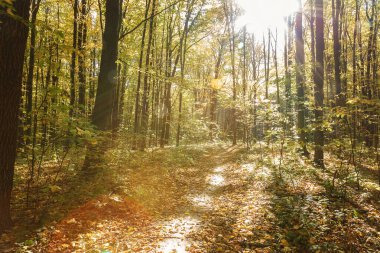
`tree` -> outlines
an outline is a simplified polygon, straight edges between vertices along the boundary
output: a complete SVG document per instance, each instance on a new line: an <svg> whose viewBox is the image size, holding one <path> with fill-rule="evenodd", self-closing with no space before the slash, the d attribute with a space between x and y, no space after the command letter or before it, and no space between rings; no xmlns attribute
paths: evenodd
<svg viewBox="0 0 380 253"><path fill-rule="evenodd" d="M285 106L285 110L289 123L289 125L292 125L292 78L291 71L292 59L291 55L292 51L292 44L293 40L292 31L293 31L292 26L292 17L288 15L287 20L287 31L285 31L285 43L284 56L285 78L285 99L286 101Z"/></svg>
<svg viewBox="0 0 380 253"><path fill-rule="evenodd" d="M216 60L214 70L214 86L213 84L211 88L210 115L210 120L211 122L209 127L210 131L209 135L211 140L213 140L214 139L215 131L217 115L217 102L218 84L218 80L220 77L220 73L223 57L225 45L225 41L225 39L218 40L218 47L216 55Z"/></svg>
<svg viewBox="0 0 380 253"><path fill-rule="evenodd" d="M73 7L74 11L73 24L73 37L72 46L73 46L71 55L70 76L70 104L69 117L73 117L74 113L74 109L76 96L76 80L75 76L76 70L77 48L78 40L78 17L79 7L78 0L74 0L74 4Z"/></svg>
<svg viewBox="0 0 380 253"><path fill-rule="evenodd" d="M136 91L135 100L135 105L134 126L134 132L135 136L134 145L137 149L137 145L142 143L141 142L140 130L141 120L141 114L140 99L141 93L140 88L141 90L141 84L142 72L146 70L143 69L143 62L145 45L146 41L145 40L147 29L147 22L144 22L141 40L140 53L139 59L138 74ZM144 19L146 20L148 17L151 0L146 0L145 3L145 14ZM147 57L149 61L149 56L147 56Z"/></svg>
<svg viewBox="0 0 380 253"><path fill-rule="evenodd" d="M79 85L78 94L78 102L80 111L85 115L86 109L86 65L85 61L87 37L87 25L86 21L87 17L87 0L81 0L81 8L79 21L78 40L78 63L79 67L78 76Z"/></svg>
<svg viewBox="0 0 380 253"><path fill-rule="evenodd" d="M10 227L11 223L10 203L13 184L14 168L16 153L19 108L22 92L22 81L23 65L29 27L28 24L30 5L30 0L16 0L13 4L15 14L12 15L1 12L0 17L0 105L0 199L0 232Z"/></svg>
<svg viewBox="0 0 380 253"><path fill-rule="evenodd" d="M236 17L235 11L233 7L232 2L229 2L229 6L226 1L225 3L224 1L224 10L227 24L227 28L229 40L229 45L231 58L232 78L232 89L233 97L234 104L232 110L232 125L233 139L232 141L233 145L237 145L237 126L236 105L235 105L237 97L237 83L236 68L235 64L236 60L236 46L235 25Z"/></svg>
<svg viewBox="0 0 380 253"><path fill-rule="evenodd" d="M324 84L324 19L323 0L315 0L316 22L316 62L316 72L314 89L315 109L315 122L316 126L314 136L315 147L314 152L314 161L316 165L323 167L324 165L324 156L323 149L324 143L323 120L323 112L324 94L323 90Z"/></svg>
<svg viewBox="0 0 380 253"><path fill-rule="evenodd" d="M106 131L107 130L111 130L112 126L112 112L114 97L114 93L117 81L117 64L119 35L120 17L121 14L120 9L120 0L106 0L105 23L101 56L100 69L94 109L92 119L93 124L100 130Z"/></svg>
<svg viewBox="0 0 380 253"><path fill-rule="evenodd" d="M32 11L30 23L31 25L30 48L29 52L28 73L26 83L26 123L27 129L26 133L27 137L27 143L29 143L29 139L31 135L32 125L32 119L33 97L33 83L35 64L35 57L36 35L36 22L41 0L33 0L31 4Z"/></svg>
<svg viewBox="0 0 380 253"><path fill-rule="evenodd" d="M303 26L303 21L302 23L303 15L302 4L300 0L299 1L299 10L297 11L295 23L295 29L296 51L296 55L295 59L296 63L296 72L297 94L297 128L299 137L300 147L301 145L303 155L307 156L309 153L306 147L306 132L305 115L306 111L305 104L305 54L304 49Z"/></svg>
<svg viewBox="0 0 380 253"><path fill-rule="evenodd" d="M342 92L341 66L341 33L339 28L340 24L341 10L341 0L332 0L332 11L333 33L333 38L334 60L334 74L336 93L336 105L341 106L344 102L344 98Z"/></svg>
<svg viewBox="0 0 380 253"><path fill-rule="evenodd" d="M143 150L146 148L146 136L148 132L149 110L149 90L150 92L149 78L150 74L149 74L151 62L152 46L153 42L154 24L154 17L156 9L157 0L153 0L152 4L152 8L151 15L149 23L149 28L148 41L146 53L145 66L143 86L142 106L141 121L141 132L142 136L140 145L140 149Z"/></svg>

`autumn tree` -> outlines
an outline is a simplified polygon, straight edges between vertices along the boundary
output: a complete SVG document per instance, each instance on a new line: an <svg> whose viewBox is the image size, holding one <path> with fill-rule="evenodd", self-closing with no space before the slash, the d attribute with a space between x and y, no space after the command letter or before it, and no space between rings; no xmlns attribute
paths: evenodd
<svg viewBox="0 0 380 253"><path fill-rule="evenodd" d="M306 129L305 115L306 111L305 104L305 54L304 49L303 26L303 10L301 1L299 1L299 9L296 14L295 23L295 30L296 52L295 58L296 64L296 72L297 94L297 127L299 138L300 145L302 149L302 153L307 156L309 153L306 147Z"/></svg>
<svg viewBox="0 0 380 253"><path fill-rule="evenodd" d="M323 92L324 84L324 19L323 0L315 0L316 22L315 29L316 27L316 71L314 91L315 107L315 122L316 126L314 136L315 147L314 162L319 166L323 167L324 161L324 155L323 150L324 142L323 119L323 112L324 90Z"/></svg>
<svg viewBox="0 0 380 253"><path fill-rule="evenodd" d="M4 7L0 7L2 9L0 13L0 60L0 131L0 201L0 232L10 227L12 223L11 218L10 205L14 173L14 167L16 156L16 151L19 109L22 92L22 83L23 65L29 27L28 23L30 6L30 1L26 0L18 0L13 2L14 14L2 12ZM6 7L10 11L12 6Z"/></svg>

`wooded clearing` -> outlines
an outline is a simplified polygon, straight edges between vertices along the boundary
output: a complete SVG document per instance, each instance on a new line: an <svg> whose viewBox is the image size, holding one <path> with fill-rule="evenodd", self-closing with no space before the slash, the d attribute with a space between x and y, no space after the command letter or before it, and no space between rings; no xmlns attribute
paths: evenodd
<svg viewBox="0 0 380 253"><path fill-rule="evenodd" d="M377 0L57 0L0 0L0 252L212 252L380 252L380 154L379 139L380 109L379 20L380 4Z"/></svg>

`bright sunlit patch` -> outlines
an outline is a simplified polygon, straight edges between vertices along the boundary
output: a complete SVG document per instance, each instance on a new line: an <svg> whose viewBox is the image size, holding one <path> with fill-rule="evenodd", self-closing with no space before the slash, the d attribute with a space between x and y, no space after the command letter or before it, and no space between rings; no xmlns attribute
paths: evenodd
<svg viewBox="0 0 380 253"><path fill-rule="evenodd" d="M271 174L271 170L268 167L264 166L262 168L258 170L255 176L258 178L264 179L269 178Z"/></svg>
<svg viewBox="0 0 380 253"><path fill-rule="evenodd" d="M243 164L245 165L241 165L243 166L241 167L243 171L249 172L249 173L253 172L254 168L254 164Z"/></svg>
<svg viewBox="0 0 380 253"><path fill-rule="evenodd" d="M218 167L214 168L214 170L215 173L220 173L224 172L225 168L223 167Z"/></svg>
<svg viewBox="0 0 380 253"><path fill-rule="evenodd" d="M238 19L237 24L240 28L246 25L249 32L254 33L258 35L266 32L268 28L275 29L275 28L282 29L285 25L284 18L297 10L298 6L298 0L236 0L237 4L242 8L243 8L245 13Z"/></svg>
<svg viewBox="0 0 380 253"><path fill-rule="evenodd" d="M212 186L223 186L225 182L225 180L223 176L216 174L209 176L208 183Z"/></svg>
<svg viewBox="0 0 380 253"><path fill-rule="evenodd" d="M169 253L175 252L180 253L184 253L188 252L188 248L191 246L191 242L186 238L190 233L194 232L198 229L199 225L199 220L189 216L175 219L169 221L163 225L164 232L168 238L164 240L160 243L156 252Z"/></svg>
<svg viewBox="0 0 380 253"><path fill-rule="evenodd" d="M189 200L193 203L192 204L198 207L205 208L209 209L212 208L212 199L209 195L203 194L201 195L195 195L189 196Z"/></svg>

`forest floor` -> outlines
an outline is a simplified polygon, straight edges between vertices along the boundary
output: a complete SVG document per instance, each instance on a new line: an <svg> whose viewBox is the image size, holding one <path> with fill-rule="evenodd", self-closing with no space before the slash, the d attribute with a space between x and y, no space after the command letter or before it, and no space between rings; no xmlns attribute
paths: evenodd
<svg viewBox="0 0 380 253"><path fill-rule="evenodd" d="M95 176L72 182L62 194L67 211L57 222L49 222L35 232L35 236L4 251L33 252L159 252L167 253L181 252L380 252L380 217L379 188L372 177L362 178L362 185L373 185L359 190L352 184L340 180L330 163L325 171L313 167L309 161L289 152L281 156L278 148L258 146L249 151L242 146L231 147L223 144L210 144L175 148L157 149L144 153L139 152L129 153L120 148L110 152L101 172ZM9 235L3 235L3 242L11 240Z"/></svg>

